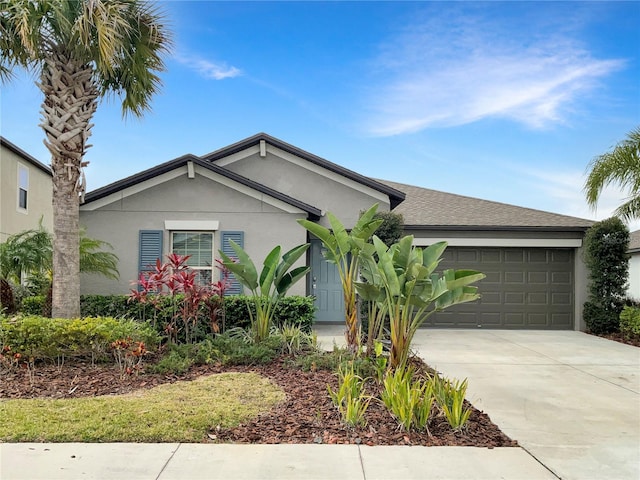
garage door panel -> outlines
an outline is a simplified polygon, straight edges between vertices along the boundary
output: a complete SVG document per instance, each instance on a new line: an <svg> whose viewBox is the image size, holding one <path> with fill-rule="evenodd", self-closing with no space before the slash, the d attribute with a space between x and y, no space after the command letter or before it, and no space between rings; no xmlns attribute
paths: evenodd
<svg viewBox="0 0 640 480"><path fill-rule="evenodd" d="M446 311L431 316L425 325L445 327L560 329L572 329L574 321L574 253L572 249L518 248L488 248L448 247L440 268L473 269L483 272L487 277L478 283L481 300L452 307Z"/></svg>

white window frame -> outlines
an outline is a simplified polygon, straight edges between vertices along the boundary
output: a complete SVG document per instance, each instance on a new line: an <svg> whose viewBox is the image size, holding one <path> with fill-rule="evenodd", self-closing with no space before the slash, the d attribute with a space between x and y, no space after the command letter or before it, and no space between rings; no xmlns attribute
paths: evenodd
<svg viewBox="0 0 640 480"><path fill-rule="evenodd" d="M195 266L189 265L189 269L196 271L210 271L210 281L213 281L214 270L215 260L215 231L211 230L196 230L190 229L188 230L173 230L169 231L170 235L170 252L174 254L174 234L195 234L199 235L203 234L207 234L211 235L211 257L212 261L210 266Z"/></svg>
<svg viewBox="0 0 640 480"><path fill-rule="evenodd" d="M25 164L19 163L17 165L17 187L16 208L18 212L24 213L28 213L29 197L29 182L30 178L29 169ZM25 205L24 208L21 204L21 193L23 190L25 193ZM22 173L26 174L25 175L25 181L23 185Z"/></svg>

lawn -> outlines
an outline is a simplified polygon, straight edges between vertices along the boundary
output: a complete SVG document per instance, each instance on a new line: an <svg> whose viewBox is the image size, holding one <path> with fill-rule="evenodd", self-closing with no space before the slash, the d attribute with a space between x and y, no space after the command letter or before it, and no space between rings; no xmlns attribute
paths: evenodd
<svg viewBox="0 0 640 480"><path fill-rule="evenodd" d="M268 410L285 398L282 390L267 379L255 373L222 373L199 378L192 381L180 381L126 394L79 398L52 399L42 398L0 400L0 442L27 442L199 442L203 440L206 432L213 427L229 428Z"/></svg>

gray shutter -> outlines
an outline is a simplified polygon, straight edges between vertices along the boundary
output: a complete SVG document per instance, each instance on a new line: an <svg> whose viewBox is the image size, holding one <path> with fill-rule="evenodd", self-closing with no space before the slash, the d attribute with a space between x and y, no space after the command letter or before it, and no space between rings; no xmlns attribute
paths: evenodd
<svg viewBox="0 0 640 480"><path fill-rule="evenodd" d="M139 230L139 273L155 270L154 269L157 258L162 260L163 238L163 230Z"/></svg>
<svg viewBox="0 0 640 480"><path fill-rule="evenodd" d="M232 240L241 247L244 248L244 231L223 231L221 234L221 249L224 254L231 258L236 258L236 254L228 240ZM226 295L238 295L243 293L243 286L231 273L230 278L230 286L226 291Z"/></svg>

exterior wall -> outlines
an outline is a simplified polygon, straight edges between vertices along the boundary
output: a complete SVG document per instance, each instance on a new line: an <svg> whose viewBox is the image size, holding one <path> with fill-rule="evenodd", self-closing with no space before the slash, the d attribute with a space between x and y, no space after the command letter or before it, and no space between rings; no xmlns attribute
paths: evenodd
<svg viewBox="0 0 640 480"><path fill-rule="evenodd" d="M627 294L631 297L635 299L640 299L640 252L633 252L630 257L629 264L629 284Z"/></svg>
<svg viewBox="0 0 640 480"><path fill-rule="evenodd" d="M333 212L347 228L351 228L359 218L359 214L370 207L375 203L379 203L379 211L389 211L389 197L377 191L315 165L307 161L267 144L267 156L262 158L258 152L239 159L224 159L215 163L225 168L313 206L325 212ZM327 219L323 217L319 223L329 227Z"/></svg>
<svg viewBox="0 0 640 480"><path fill-rule="evenodd" d="M28 229L37 228L39 222L42 217L44 228L51 232L53 228L52 189L52 176L36 166L28 159L16 153L2 144L0 148L0 242L5 241L8 236ZM18 208L18 165L22 165L28 169L29 175L29 184L26 211Z"/></svg>
<svg viewBox="0 0 640 480"><path fill-rule="evenodd" d="M91 204L81 208L81 224L87 227L88 235L109 242L118 256L120 280L114 281L98 276L83 276L81 286L83 294L123 294L129 292L138 276L139 230L164 230L163 251L165 255L170 252L170 232L165 229L165 220L219 221L219 228L214 234L214 254L217 259L220 246L220 231L244 231L244 247L253 260L258 270L262 269L262 261L273 247L280 244L285 251L306 241L306 231L295 222L299 218L307 218L304 212L288 212L246 195L198 174L192 179L188 179L185 168L184 175L105 205L92 211L88 210ZM304 295L306 291L306 282L302 279L289 293Z"/></svg>

